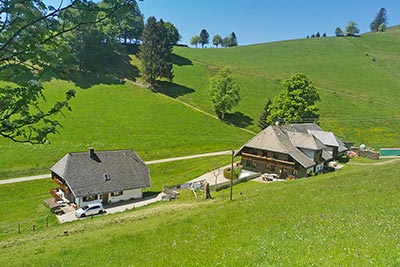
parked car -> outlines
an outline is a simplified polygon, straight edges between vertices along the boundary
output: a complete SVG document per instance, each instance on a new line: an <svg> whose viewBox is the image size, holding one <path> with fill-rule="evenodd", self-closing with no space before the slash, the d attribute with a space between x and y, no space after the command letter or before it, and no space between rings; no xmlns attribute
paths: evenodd
<svg viewBox="0 0 400 267"><path fill-rule="evenodd" d="M80 208L75 211L75 216L79 218L97 214L101 214L105 212L102 203L96 203L94 204L89 204L84 206Z"/></svg>

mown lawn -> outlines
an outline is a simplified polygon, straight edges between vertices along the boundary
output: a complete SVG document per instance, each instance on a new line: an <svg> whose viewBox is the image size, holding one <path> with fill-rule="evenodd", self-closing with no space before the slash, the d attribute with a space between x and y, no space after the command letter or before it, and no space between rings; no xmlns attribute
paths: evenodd
<svg viewBox="0 0 400 267"><path fill-rule="evenodd" d="M234 201L230 202L228 191L213 193L214 201L196 200L184 191L179 200L159 204L143 209L71 223L32 234L1 241L0 265L5 266L39 265L44 266L108 265L129 266L394 266L400 265L400 241L399 237L400 221L398 192L400 188L400 164L396 163L377 167L347 166L340 171L307 179L264 184L251 181L234 187Z"/></svg>

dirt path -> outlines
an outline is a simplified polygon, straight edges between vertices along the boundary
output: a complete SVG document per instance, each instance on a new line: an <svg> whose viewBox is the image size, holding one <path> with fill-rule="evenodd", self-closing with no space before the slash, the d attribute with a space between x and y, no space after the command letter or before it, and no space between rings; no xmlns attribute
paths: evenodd
<svg viewBox="0 0 400 267"><path fill-rule="evenodd" d="M145 162L147 165L163 163L169 162L176 161L206 157L210 157L224 155L229 155L232 153L231 150L227 150L229 151L223 151L215 152L200 154L178 157L163 159L149 161ZM42 174L44 175L31 176L27 177L23 177L10 179L0 180L0 185L21 182L30 181L34 180L50 178L50 174Z"/></svg>

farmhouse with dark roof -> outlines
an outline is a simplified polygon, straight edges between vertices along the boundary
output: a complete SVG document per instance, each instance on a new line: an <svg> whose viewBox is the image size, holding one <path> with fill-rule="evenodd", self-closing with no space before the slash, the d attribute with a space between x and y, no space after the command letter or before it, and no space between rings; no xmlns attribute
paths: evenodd
<svg viewBox="0 0 400 267"><path fill-rule="evenodd" d="M332 133L323 131L318 125L312 123L309 124L273 125L268 127L246 143L236 154L242 156L241 163L244 169L255 172L268 173L275 173L286 176L291 175L297 177L304 177L313 173L319 173L332 160L344 154L347 150L343 142Z"/></svg>
<svg viewBox="0 0 400 267"><path fill-rule="evenodd" d="M105 151L96 152L90 148L88 152L72 153L68 153L51 168L52 179L58 186L57 190L51 191L52 195L76 204L77 208L89 203L100 202L104 204L133 199L143 198L143 189L150 186L150 176L148 167L142 160L133 150Z"/></svg>

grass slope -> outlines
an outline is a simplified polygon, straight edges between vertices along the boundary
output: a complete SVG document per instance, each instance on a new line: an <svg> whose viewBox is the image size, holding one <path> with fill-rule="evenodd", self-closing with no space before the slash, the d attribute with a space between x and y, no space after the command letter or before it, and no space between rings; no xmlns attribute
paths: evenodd
<svg viewBox="0 0 400 267"><path fill-rule="evenodd" d="M116 215L104 216L41 230L31 235L23 234L16 238L6 239L1 242L0 266L73 266L80 265L91 266L99 264L125 266L336 266L396 266L400 264L399 216L398 209L400 202L398 197L400 168L399 162L377 167L348 166L338 172L306 179L270 184L250 182L234 187L234 202L229 201L229 190L214 195L215 199L210 201L196 201L183 191L179 200L168 203L161 203L147 208Z"/></svg>
<svg viewBox="0 0 400 267"><path fill-rule="evenodd" d="M174 52L181 58L186 58L183 64L175 66L175 81L179 86L191 89L182 92L177 98L213 113L209 98L205 88L208 78L224 65L233 69L241 89L242 101L227 120L257 132L257 121L268 97L273 98L282 88L280 83L294 73L303 72L312 80L319 90L322 100L319 106L321 110L321 124L325 129L333 131L346 140L354 141L376 147L400 146L397 136L400 129L400 102L396 101L400 96L400 76L397 71L400 66L400 53L398 49L400 38L400 31L397 26L383 33L366 34L361 37L329 38L317 38L287 41L224 49L192 49L177 47Z"/></svg>
<svg viewBox="0 0 400 267"><path fill-rule="evenodd" d="M50 137L50 144L40 145L17 144L5 139L0 139L0 149L2 153L0 157L0 175L2 179L9 177L17 177L28 174L38 174L48 172L50 167L68 152L84 151L93 146L96 150L133 149L145 160L151 160L239 148L252 135L201 113L162 95L127 83L123 85L97 85L85 90L77 88L77 97L71 101L72 112L65 112L66 118L60 116L59 120L63 126L59 134ZM46 84L46 98L50 104L55 99L60 99L65 91L74 85L59 80Z"/></svg>
<svg viewBox="0 0 400 267"><path fill-rule="evenodd" d="M0 188L0 213L1 217L0 226L0 241L5 239L18 237L17 232L17 226L20 222L22 236L31 234L33 225L38 227L38 231L42 231L46 228L47 218L50 227L58 226L58 222L54 215L50 213L48 207L44 205L44 200L50 198L49 189L55 187L54 182L50 179L42 179L33 181L1 185ZM161 192L164 186L182 184L199 176L208 171L214 170L223 164L228 165L231 159L229 154L224 156L220 156L208 158L203 158L152 165L149 166L151 175L151 187L146 189L147 193Z"/></svg>

